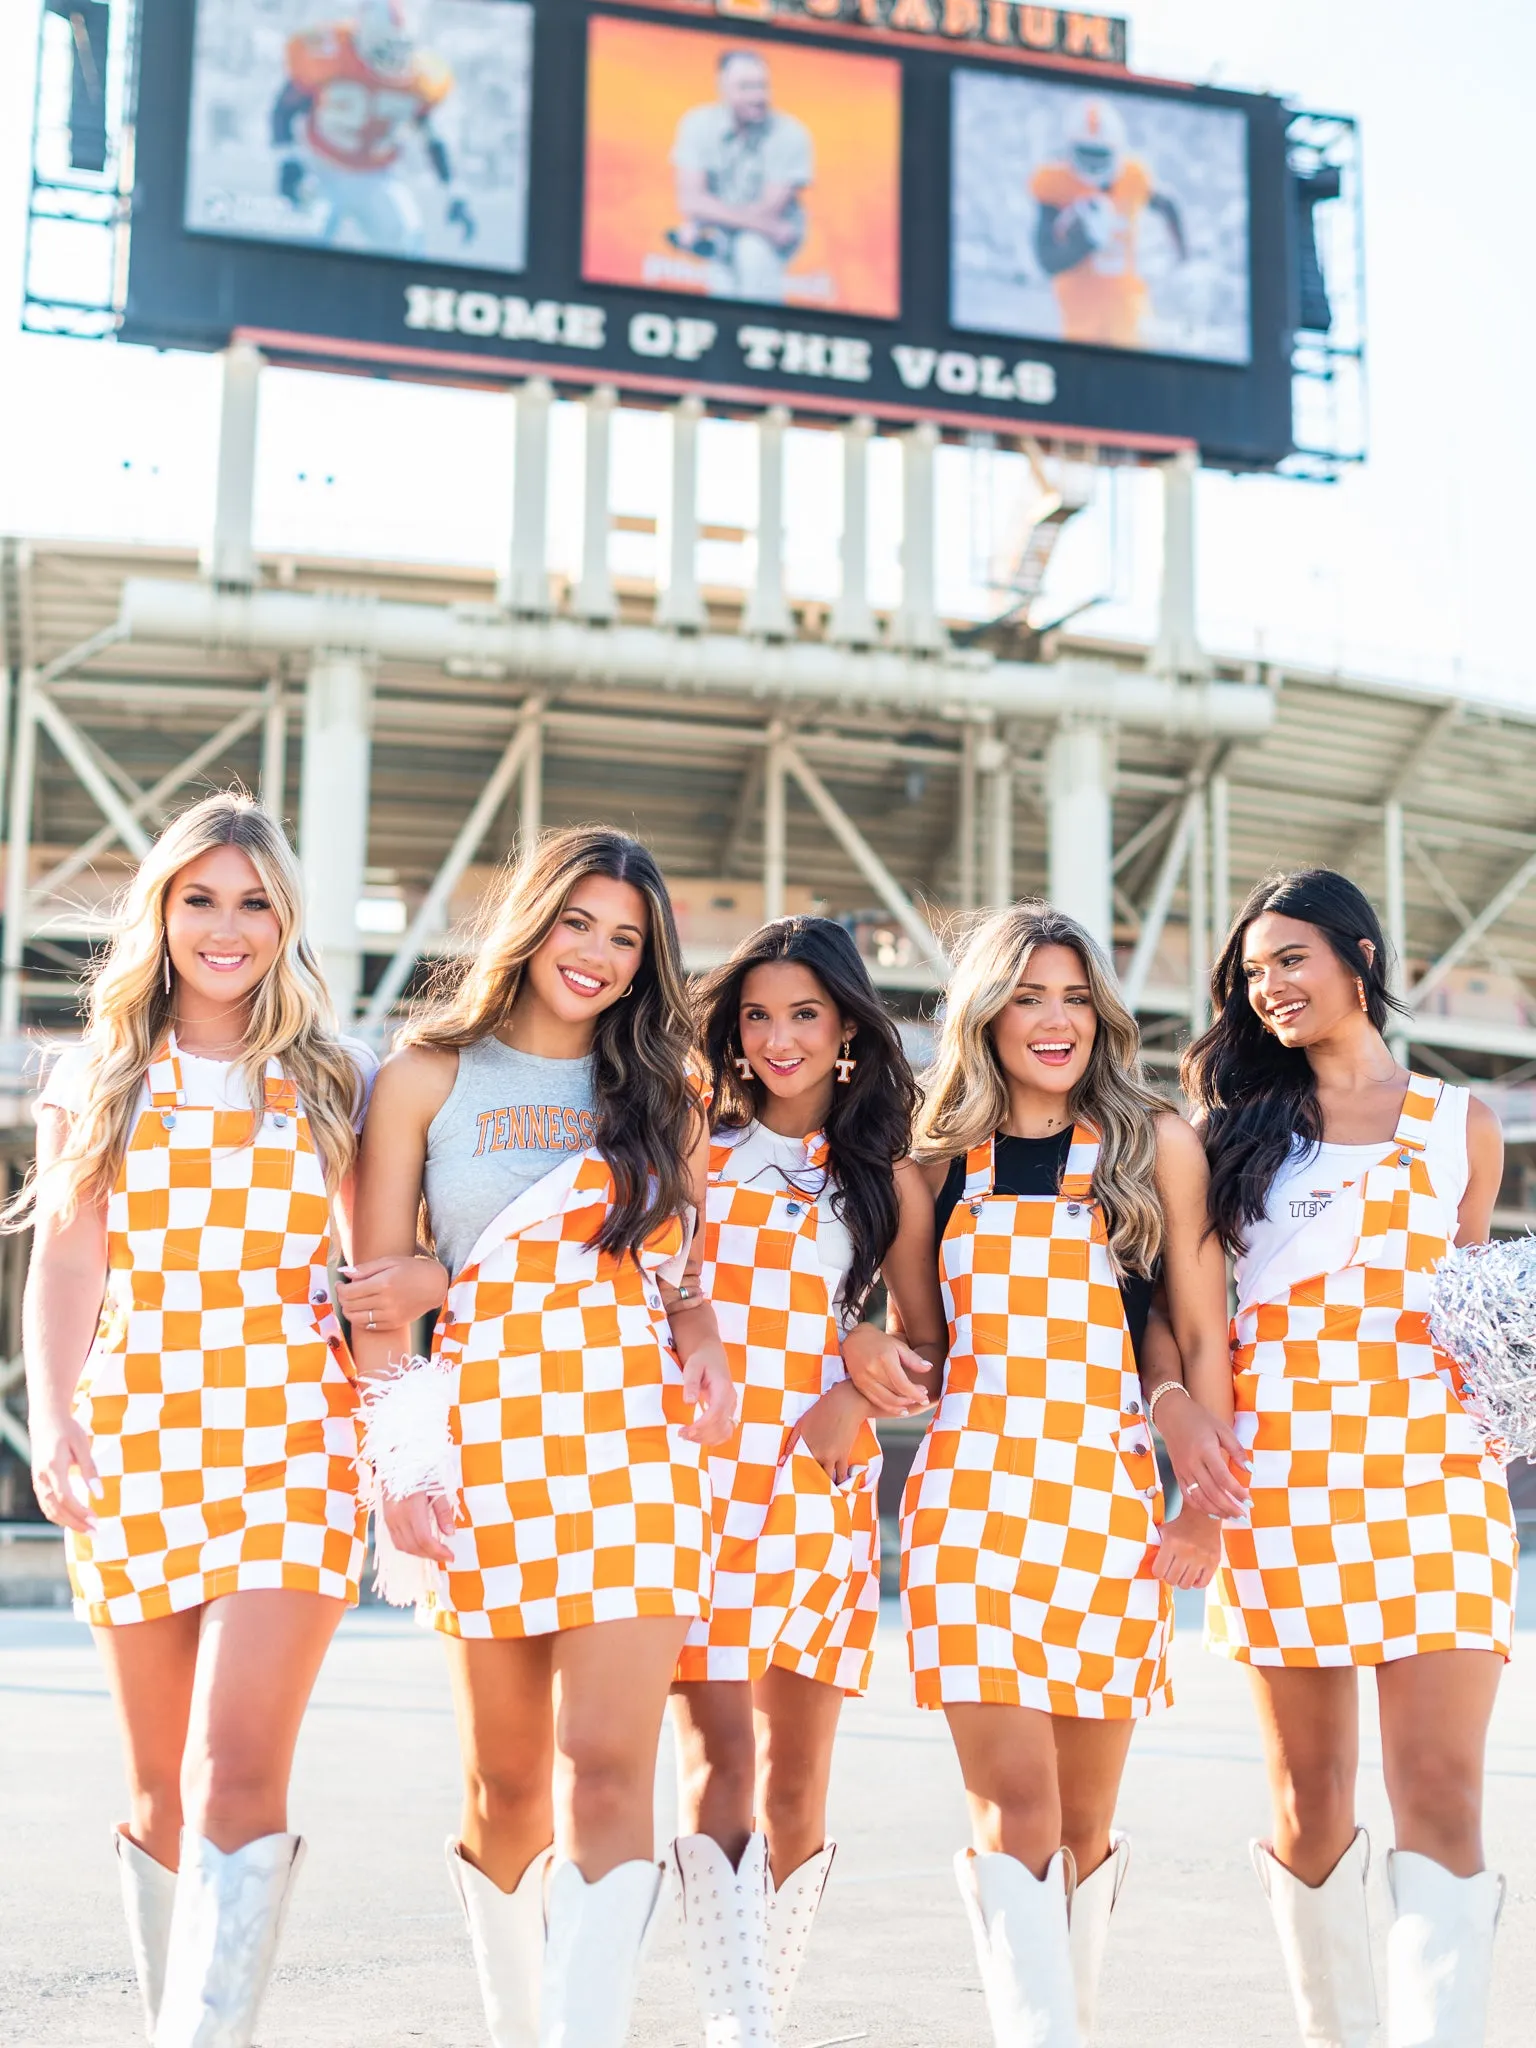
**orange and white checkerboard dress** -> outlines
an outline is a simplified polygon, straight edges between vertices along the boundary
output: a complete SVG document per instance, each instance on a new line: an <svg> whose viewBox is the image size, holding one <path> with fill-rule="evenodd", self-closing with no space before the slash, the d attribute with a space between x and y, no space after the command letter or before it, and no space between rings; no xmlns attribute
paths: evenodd
<svg viewBox="0 0 1536 2048"><path fill-rule="evenodd" d="M1172 1592L1153 1572L1162 1513L1161 1491L1130 1337L1102 1217L1089 1192L1099 1144L1091 1129L1077 1127L1057 1198L1022 1198L996 1192L991 1139L967 1154L965 1186L938 1249L950 1342L944 1392L910 1475L903 1497L901 1585L917 1704L932 1709L963 1702L1020 1705L1072 1718L1129 1718L1171 1701L1167 1664Z"/></svg>
<svg viewBox="0 0 1536 2048"><path fill-rule="evenodd" d="M1335 1199L1358 1204L1358 1239L1347 1265L1292 1284L1280 1299L1240 1307L1232 1332L1238 1434L1253 1457L1248 1525L1223 1527L1223 1560L1207 1604L1207 1648L1250 1664L1309 1667L1375 1664L1446 1648L1510 1651L1517 1545L1505 1474L1458 1399L1456 1367L1430 1340L1427 1322L1432 1271L1455 1240L1456 1208L1436 1195L1424 1156L1427 1133L1444 1097L1440 1081L1412 1076L1395 1136L1374 1165Z"/></svg>
<svg viewBox="0 0 1536 2048"><path fill-rule="evenodd" d="M108 1204L108 1280L100 1326L75 1400L102 1484L93 1534L66 1538L77 1610L95 1625L129 1624L185 1610L238 1590L291 1589L356 1602L363 1559L366 1512L359 1502L357 1398L353 1365L328 1297L330 1204L309 1124L276 1060L267 1067L264 1113L252 1140L251 1113L188 1105L174 1038L148 1070L149 1106L140 1113Z"/></svg>
<svg viewBox="0 0 1536 2048"><path fill-rule="evenodd" d="M449 1292L434 1337L434 1354L458 1368L449 1426L460 1455L460 1516L450 1567L430 1566L422 1619L444 1632L466 1638L525 1637L642 1615L698 1617L709 1611L709 1489L700 1450L678 1434L690 1418L657 1277L679 1275L687 1241L682 1219L672 1219L633 1257L616 1258L592 1245L613 1200L613 1177L600 1152L570 1154L488 1223Z"/></svg>
<svg viewBox="0 0 1536 2048"><path fill-rule="evenodd" d="M837 1488L795 1434L796 1426L823 1393L844 1378L835 1278L821 1262L817 1245L820 1206L833 1192L825 1182L827 1143L820 1132L806 1142L804 1187L736 1179L734 1134L724 1134L711 1146L701 1286L712 1302L741 1403L737 1431L709 1459L715 1552L711 1615L691 1630L678 1667L678 1680L756 1680L771 1664L855 1694L867 1688L879 1611L878 1440L866 1421L854 1448L855 1476Z"/></svg>

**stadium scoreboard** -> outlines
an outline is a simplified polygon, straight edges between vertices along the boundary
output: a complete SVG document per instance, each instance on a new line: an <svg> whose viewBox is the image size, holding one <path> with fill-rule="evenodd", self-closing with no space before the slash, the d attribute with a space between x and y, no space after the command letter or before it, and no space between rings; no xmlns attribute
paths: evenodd
<svg viewBox="0 0 1536 2048"><path fill-rule="evenodd" d="M1290 453L1294 240L1284 104L1272 97L1142 79L1127 70L1124 22L1108 15L997 0L204 0L141 0L124 338L154 345L215 349L242 335L278 358L429 378L549 377L566 390L601 383L656 397L696 391L710 403L1091 440L1151 451L1194 443L1208 464L1269 469Z"/></svg>

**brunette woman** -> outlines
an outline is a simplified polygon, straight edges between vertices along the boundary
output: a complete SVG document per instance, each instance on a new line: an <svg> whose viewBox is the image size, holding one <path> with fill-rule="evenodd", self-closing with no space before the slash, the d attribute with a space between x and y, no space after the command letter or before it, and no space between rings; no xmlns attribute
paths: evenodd
<svg viewBox="0 0 1536 2048"><path fill-rule="evenodd" d="M547 835L505 880L463 980L409 1029L381 1072L362 1147L357 1245L364 1258L407 1254L423 1199L437 1253L453 1277L434 1340L434 1357L390 1378L370 1422L390 1534L400 1550L430 1562L423 1614L449 1647L465 1773L465 1812L448 1863L468 1921L489 2028L497 2047L615 2048L625 2037L639 1956L662 1881L652 1842L652 1782L666 1695L689 1625L709 1612L709 1499L700 1446L723 1440L734 1418L730 1375L687 1237L704 1195L708 1132L689 1069L691 1024L670 901L650 853L617 831L584 827ZM409 1347L407 1327L355 1331L363 1370L387 1377Z"/></svg>
<svg viewBox="0 0 1536 2048"><path fill-rule="evenodd" d="M222 793L193 806L167 828L141 865L89 994L86 1039L57 1061L38 1106L38 1178L5 1220L36 1223L23 1318L34 1481L42 1512L64 1528L77 1611L91 1622L119 1714L132 1798L114 1842L148 2033L163 2048L238 2048L249 2041L304 1843L287 1829L286 1795L294 1746L314 1677L346 1604L357 1600L365 1516L358 1499L355 1371L327 1297L333 1208L345 1231L356 1137L374 1064L366 1049L342 1039L302 929L302 878L282 832L247 796ZM371 1275L375 1303L416 1314L406 1261Z"/></svg>
<svg viewBox="0 0 1536 2048"><path fill-rule="evenodd" d="M1214 1222L1237 1261L1237 1313L1231 1336L1239 1435L1252 1454L1252 1522L1224 1531L1224 1559L1208 1614L1209 1647L1249 1665L1267 1751L1275 1817L1273 1841L1254 1845L1254 1863L1270 1901L1304 2041L1366 2048L1378 2021L1365 1906L1370 1844L1355 1820L1359 1668L1375 1667L1384 1769L1397 1843L1386 1864L1396 1915L1387 1944L1388 2032L1392 2044L1481 2044L1502 1879L1485 1869L1480 1827L1486 1731L1511 1637L1516 1540L1504 1473L1460 1403L1455 1365L1433 1346L1426 1324L1431 1273L1448 1248L1486 1238L1503 1165L1496 1117L1466 1090L1405 1070L1384 1038L1391 1011L1387 947L1371 904L1345 876L1311 868L1261 883L1239 913L1212 975L1217 1021L1185 1058L1185 1089L1204 1112Z"/></svg>
<svg viewBox="0 0 1536 2048"><path fill-rule="evenodd" d="M1165 1529L1150 1423L1154 1406L1184 1488L1215 1514L1243 1504L1231 1471L1223 1258L1207 1226L1205 1166L1197 1136L1141 1079L1138 1037L1105 958L1081 926L1039 903L1021 903L982 922L955 969L916 1144L932 1199L949 1348L939 1407L913 1467L903 1503L902 1591L918 1705L945 1711L965 1779L975 1844L955 1859L999 2048L1073 2048L1093 2033L1099 1969L1130 1846L1111 1826L1134 1721L1170 1700L1166 1663L1174 1586L1203 1586L1216 1568L1217 1522L1190 1505ZM1136 1359L1159 1266L1187 1378L1143 1388ZM858 1361L854 1377L874 1397L880 1389Z"/></svg>
<svg viewBox="0 0 1536 2048"><path fill-rule="evenodd" d="M903 1370L925 1371L942 1357L942 1315L931 1257L931 1201L908 1157L916 1093L899 1038L848 932L827 919L794 917L768 925L743 942L703 988L697 1009L714 1110L701 1278L714 1306L738 1391L740 1425L710 1459L715 1549L711 1616L689 1629L672 1705L680 1752L684 1835L672 1846L687 1944L711 2048L770 2041L790 1999L834 1855L824 1831L832 1747L843 1697L867 1687L879 1602L877 1438L842 1360L845 1345L901 1376L909 1409L925 1405ZM859 1318L881 1271L916 1350Z"/></svg>

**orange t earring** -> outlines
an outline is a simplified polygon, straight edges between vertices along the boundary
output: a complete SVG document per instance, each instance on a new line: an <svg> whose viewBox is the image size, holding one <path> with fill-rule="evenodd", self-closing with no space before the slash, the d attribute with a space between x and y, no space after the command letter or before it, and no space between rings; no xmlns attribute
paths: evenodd
<svg viewBox="0 0 1536 2048"><path fill-rule="evenodd" d="M1369 1006L1362 979L1357 977L1357 991L1360 1009L1368 1014Z"/></svg>

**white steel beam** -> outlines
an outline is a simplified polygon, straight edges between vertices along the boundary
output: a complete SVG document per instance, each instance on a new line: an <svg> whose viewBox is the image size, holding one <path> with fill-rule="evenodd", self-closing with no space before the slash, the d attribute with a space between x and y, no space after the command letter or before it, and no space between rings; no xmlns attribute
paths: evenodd
<svg viewBox="0 0 1536 2048"><path fill-rule="evenodd" d="M1209 789L1210 838L1210 922L1214 953L1224 944L1233 914L1231 882L1230 833L1230 786L1225 773L1211 775Z"/></svg>
<svg viewBox="0 0 1536 2048"><path fill-rule="evenodd" d="M527 715L531 718L532 736L521 765L518 806L518 837L520 849L526 850L543 830L543 779L545 723L542 713L543 700L539 699L537 710L530 709Z"/></svg>
<svg viewBox="0 0 1536 2048"><path fill-rule="evenodd" d="M1413 986L1406 999L1411 1010L1417 1011L1428 997L1519 897L1536 874L1536 853L1527 858L1468 925Z"/></svg>
<svg viewBox="0 0 1536 2048"><path fill-rule="evenodd" d="M994 910L1006 908L1014 901L1014 855L1013 822L1015 790L1015 765L1010 748L997 733L984 734L976 743L976 764L986 783L986 906Z"/></svg>
<svg viewBox="0 0 1536 2048"><path fill-rule="evenodd" d="M1123 979L1123 992L1127 1007L1134 1011L1144 1006L1148 990L1148 979L1166 925L1168 914L1187 858L1193 819L1203 800L1203 792L1196 788L1186 797L1173 830L1167 842L1134 949Z"/></svg>
<svg viewBox="0 0 1536 2048"><path fill-rule="evenodd" d="M657 624L694 633L704 625L705 614L697 576L698 511L698 436L704 408L698 396L689 394L672 408L672 466L668 536L668 580L656 607Z"/></svg>
<svg viewBox="0 0 1536 2048"><path fill-rule="evenodd" d="M595 623L608 623L616 614L616 599L609 560L612 422L619 402L615 387L603 384L591 391L582 403L585 425L582 569L576 595L576 611L584 618Z"/></svg>
<svg viewBox="0 0 1536 2048"><path fill-rule="evenodd" d="M256 579L252 539L257 445L259 388L263 359L259 351L246 343L233 343L223 351L216 489L213 530L203 566L216 585L249 587Z"/></svg>
<svg viewBox="0 0 1536 2048"><path fill-rule="evenodd" d="M787 762L783 727L776 724L769 729L763 781L763 915L765 921L777 920L785 915L787 889L787 797L786 774Z"/></svg>
<svg viewBox="0 0 1536 2048"><path fill-rule="evenodd" d="M1048 897L1055 908L1076 919L1106 951L1112 946L1112 833L1113 731L1103 723L1073 717L1063 723L1053 735L1048 752L1045 794L1048 814Z"/></svg>
<svg viewBox="0 0 1536 2048"><path fill-rule="evenodd" d="M743 617L743 630L772 638L785 638L794 628L785 593L784 564L785 437L790 423L790 411L781 405L768 408L757 425L759 471L755 577Z"/></svg>
<svg viewBox="0 0 1536 2048"><path fill-rule="evenodd" d="M345 1026L355 1014L361 983L362 954L356 914L365 881L368 831L373 679L367 659L353 650L319 649L311 662L305 695L299 848L306 884L309 930L339 1016Z"/></svg>
<svg viewBox="0 0 1536 2048"><path fill-rule="evenodd" d="M956 885L959 908L966 913L976 910L978 897L977 832L978 823L976 754L979 735L976 725L968 724L963 728L961 753L958 765L956 804Z"/></svg>
<svg viewBox="0 0 1536 2048"><path fill-rule="evenodd" d="M481 607L360 601L332 593L275 590L220 592L196 583L127 578L122 589L122 628L130 638L272 654L344 645L395 660L445 664L457 672L620 689L671 688L785 702L847 702L963 721L989 711L1003 718L1057 719L1068 714L1167 733L1234 738L1260 738L1274 722L1274 698L1262 685L1218 682L1193 685L1103 662L1071 659L1052 664L1003 663L976 649L925 659L895 648L856 650L822 642L766 643L744 635L702 632L682 638L639 625L599 629L573 619L499 620Z"/></svg>
<svg viewBox="0 0 1536 2048"><path fill-rule="evenodd" d="M287 711L282 677L274 676L266 686L261 714L263 723L260 781L260 801L271 817L282 824L286 798L287 744Z"/></svg>
<svg viewBox="0 0 1536 2048"><path fill-rule="evenodd" d="M778 750L786 767L832 833L912 940L916 950L933 963L941 977L948 975L949 959L931 928L866 839L792 743L783 740Z"/></svg>
<svg viewBox="0 0 1536 2048"><path fill-rule="evenodd" d="M0 961L0 1036L13 1040L20 1030L20 1020L36 756L36 683L31 670L22 669L17 699L15 739L9 800L3 951Z"/></svg>
<svg viewBox="0 0 1536 2048"><path fill-rule="evenodd" d="M1163 483L1164 529L1159 631L1148 665L1155 673L1198 678L1209 674L1211 664L1199 642L1197 627L1195 517L1198 459L1193 450L1183 450L1160 466Z"/></svg>
<svg viewBox="0 0 1536 2048"><path fill-rule="evenodd" d="M1394 795L1383 806L1382 831L1383 835L1384 903L1386 918L1386 934L1391 956L1387 969L1388 991L1400 1001L1403 996L1407 974L1407 935L1404 822L1402 802ZM1407 1042L1400 1028L1388 1026L1387 1040L1394 1057L1401 1065L1406 1063Z"/></svg>
<svg viewBox="0 0 1536 2048"><path fill-rule="evenodd" d="M1202 788L1190 815L1187 872L1187 908L1189 968L1189 1020L1192 1036L1203 1034L1210 1019L1209 963L1210 955L1207 791Z"/></svg>
<svg viewBox="0 0 1536 2048"><path fill-rule="evenodd" d="M539 745L542 697L524 705L517 728L472 807L368 1003L364 1019L367 1029L381 1027L431 940L442 931L450 899L520 771Z"/></svg>
<svg viewBox="0 0 1536 2048"><path fill-rule="evenodd" d="M829 618L829 635L836 644L867 646L876 638L876 624L868 593L868 549L869 445L876 431L872 418L860 415L842 428L843 514L839 552L841 584Z"/></svg>
<svg viewBox="0 0 1536 2048"><path fill-rule="evenodd" d="M946 644L947 636L938 615L936 600L936 453L942 436L932 421L922 421L903 433L903 527L901 544L902 602L894 627L898 643L917 652L936 652Z"/></svg>
<svg viewBox="0 0 1536 2048"><path fill-rule="evenodd" d="M555 395L551 382L536 376L519 387L512 398L515 414L512 530L508 566L499 595L505 608L520 615L540 617L551 610L548 575L548 525L550 421Z"/></svg>
<svg viewBox="0 0 1536 2048"><path fill-rule="evenodd" d="M35 689L32 697L36 721L40 723L126 847L142 860L152 841L111 780L104 774L82 735L43 689Z"/></svg>

